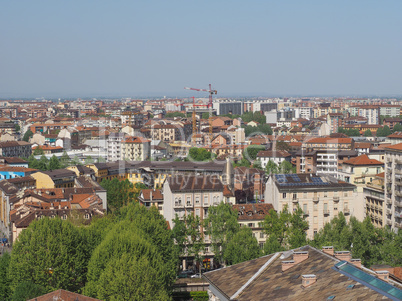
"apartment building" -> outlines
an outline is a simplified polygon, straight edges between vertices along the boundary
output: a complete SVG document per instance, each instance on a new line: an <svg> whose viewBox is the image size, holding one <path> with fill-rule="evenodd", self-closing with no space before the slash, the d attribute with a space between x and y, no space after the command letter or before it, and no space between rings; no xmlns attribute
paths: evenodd
<svg viewBox="0 0 402 301"><path fill-rule="evenodd" d="M126 160L139 161L143 161L147 160L150 156L150 147L151 141L145 138L133 136L125 137L121 142L121 158L119 159Z"/></svg>
<svg viewBox="0 0 402 301"><path fill-rule="evenodd" d="M0 142L0 156L5 157L22 157L27 158L32 154L31 145L33 145L29 143L24 141L10 141L6 142Z"/></svg>
<svg viewBox="0 0 402 301"><path fill-rule="evenodd" d="M353 150L354 148L354 140L351 138L344 138L322 137L318 137L316 138L312 138L304 142L302 146L303 149L325 150L331 150L335 149L340 150Z"/></svg>
<svg viewBox="0 0 402 301"><path fill-rule="evenodd" d="M402 227L402 143L394 145L385 148L385 181L384 185L385 187L386 221L386 225L391 227L395 232L399 231Z"/></svg>
<svg viewBox="0 0 402 301"><path fill-rule="evenodd" d="M107 161L110 162L116 161L121 159L122 155L122 145L121 141L126 137L126 133L112 133L108 136L107 143Z"/></svg>
<svg viewBox="0 0 402 301"><path fill-rule="evenodd" d="M278 165L285 161L291 162L291 154L288 152L284 150L267 150L265 151L259 151L256 157L257 160L261 161L261 165L265 170L265 168L270 160L271 161Z"/></svg>
<svg viewBox="0 0 402 301"><path fill-rule="evenodd" d="M391 210L386 208L384 182L385 184L385 173L383 172L378 174L372 178L372 181L368 182L364 188L363 186L363 193L365 200L366 216L369 216L371 221L375 227L384 227L386 224L386 212Z"/></svg>
<svg viewBox="0 0 402 301"><path fill-rule="evenodd" d="M299 207L303 210L305 217L309 224L309 228L307 232L308 238L312 239L317 232L324 227L324 225L340 212L344 213L347 219L352 215L356 214L358 210L364 210L355 203L355 195L354 191L356 186L336 179L323 176L319 176L311 174L277 174L269 177L266 183L265 192L265 202L272 204L275 210L282 211L287 206L288 210L292 211Z"/></svg>
<svg viewBox="0 0 402 301"><path fill-rule="evenodd" d="M330 132L333 133L338 133L338 128L344 126L344 122L343 119L344 117L342 113L329 113L327 116L327 122L330 127Z"/></svg>
<svg viewBox="0 0 402 301"><path fill-rule="evenodd" d="M380 124L380 108L379 106L367 105L359 105L357 106L349 106L348 110L351 116L361 116L367 118L367 123L370 125L376 125Z"/></svg>

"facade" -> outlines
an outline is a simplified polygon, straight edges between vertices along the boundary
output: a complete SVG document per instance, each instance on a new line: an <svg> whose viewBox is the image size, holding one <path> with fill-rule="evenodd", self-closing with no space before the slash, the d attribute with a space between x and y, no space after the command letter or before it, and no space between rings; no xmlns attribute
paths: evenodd
<svg viewBox="0 0 402 301"><path fill-rule="evenodd" d="M121 160L144 161L150 158L150 140L140 137L133 136L129 136L121 141Z"/></svg>
<svg viewBox="0 0 402 301"><path fill-rule="evenodd" d="M378 174L373 178L371 182L367 183L365 187L363 188L363 192L365 200L366 216L369 216L372 223L377 227L385 227L386 223L386 210L384 182L384 177L385 173L383 172Z"/></svg>
<svg viewBox="0 0 402 301"><path fill-rule="evenodd" d="M3 157L19 157L28 158L31 154L32 152L30 143L23 141L10 141L6 142L0 142L0 156Z"/></svg>
<svg viewBox="0 0 402 301"><path fill-rule="evenodd" d="M276 150L278 151L272 150L265 150L267 151L262 151L258 152L256 159L260 161L261 161L261 165L264 169L270 160L279 166L282 162L286 161L290 162L291 160L291 154L286 151L282 150Z"/></svg>
<svg viewBox="0 0 402 301"><path fill-rule="evenodd" d="M265 203L271 203L276 211L282 211L286 206L290 212L294 210L298 207L302 209L309 224L308 238L312 239L317 232L324 227L325 223L329 222L333 217L338 215L342 211L348 220L351 214L355 215L359 209L360 211L364 210L355 203L355 195L354 191L356 186L351 184L339 181L335 179L326 177L309 174L294 174L290 175L278 174L269 177L266 183L265 192Z"/></svg>
<svg viewBox="0 0 402 301"><path fill-rule="evenodd" d="M395 232L399 231L402 227L402 144L398 144L387 147L385 150L385 200L386 221L386 225L391 227Z"/></svg>
<svg viewBox="0 0 402 301"><path fill-rule="evenodd" d="M110 162L116 161L121 159L122 154L122 150L121 141L125 138L126 134L124 133L111 133L108 138L107 141L107 161Z"/></svg>
<svg viewBox="0 0 402 301"><path fill-rule="evenodd" d="M55 170L47 171L42 171L31 174L31 175L36 181L36 188L63 188L74 187L75 179L77 176L75 172L67 169L59 169Z"/></svg>
<svg viewBox="0 0 402 301"><path fill-rule="evenodd" d="M159 213L163 215L163 199L164 201L162 190L160 189L143 189L138 197L139 203L148 208L152 206L156 207L158 209Z"/></svg>

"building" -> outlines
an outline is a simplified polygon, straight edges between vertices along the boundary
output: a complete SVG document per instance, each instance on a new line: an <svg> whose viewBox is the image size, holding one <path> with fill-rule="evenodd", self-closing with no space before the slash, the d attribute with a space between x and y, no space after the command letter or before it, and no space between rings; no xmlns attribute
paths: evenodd
<svg viewBox="0 0 402 301"><path fill-rule="evenodd" d="M349 106L348 110L351 116L359 116L367 118L367 123L370 125L376 125L380 124L380 108L379 106L367 105L359 105L357 106Z"/></svg>
<svg viewBox="0 0 402 301"><path fill-rule="evenodd" d="M378 174L373 178L371 182L366 183L366 185L363 189L363 192L365 200L366 216L370 217L371 222L377 227L384 227L386 224L386 210L390 209L386 209L385 196L384 181L385 173L383 172Z"/></svg>
<svg viewBox="0 0 402 301"><path fill-rule="evenodd" d="M361 266L361 259L352 259L349 251L334 252L333 247L323 247L322 251L308 245L291 251L279 252L203 274L203 278L209 282L208 292L210 301L249 300L257 301L274 300L287 300L291 301L308 300L396 300L402 300L401 283L390 279L388 271L374 271Z"/></svg>
<svg viewBox="0 0 402 301"><path fill-rule="evenodd" d="M290 162L291 160L291 154L288 152L284 150L266 150L264 151L259 151L256 157L257 160L261 161L261 165L264 170L270 160L279 166L282 162L286 161Z"/></svg>
<svg viewBox="0 0 402 301"><path fill-rule="evenodd" d="M386 216L386 225L391 227L395 231L399 231L402 227L402 143L386 147L385 152L385 200L386 208L385 206Z"/></svg>
<svg viewBox="0 0 402 301"><path fill-rule="evenodd" d="M124 133L112 133L108 136L107 143L107 161L110 162L116 161L121 159L122 155L122 148L121 141L125 138L126 134Z"/></svg>
<svg viewBox="0 0 402 301"><path fill-rule="evenodd" d="M304 142L302 146L303 149L326 150L353 150L354 148L354 140L351 138L344 138L322 137L318 137L316 138L312 138Z"/></svg>
<svg viewBox="0 0 402 301"><path fill-rule="evenodd" d="M148 207L154 206L158 209L159 213L163 215L163 201L164 199L163 194L161 189L143 189L140 194L138 198L140 204L144 206L150 208Z"/></svg>
<svg viewBox="0 0 402 301"><path fill-rule="evenodd" d="M27 301L64 301L62 300L69 301L73 301L71 300L78 301L102 301L99 299L97 299L89 297L76 293L71 292L61 289L60 289L47 294L30 299Z"/></svg>
<svg viewBox="0 0 402 301"><path fill-rule="evenodd" d="M233 114L234 115L242 115L244 111L243 110L243 103L238 101L218 101L220 102L215 101L214 103L213 101L213 109L216 110L216 114L219 115Z"/></svg>
<svg viewBox="0 0 402 301"><path fill-rule="evenodd" d="M125 137L121 142L121 158L118 159L125 160L140 161L144 161L150 158L150 143L151 141L145 138L133 136Z"/></svg>
<svg viewBox="0 0 402 301"><path fill-rule="evenodd" d="M74 181L77 176L75 172L67 169L58 169L56 170L42 171L31 174L31 175L36 181L36 188L63 188L74 187Z"/></svg>
<svg viewBox="0 0 402 301"><path fill-rule="evenodd" d="M6 142L0 142L0 156L3 157L19 157L28 158L31 154L32 152L30 143L23 141L10 141Z"/></svg>
<svg viewBox="0 0 402 301"><path fill-rule="evenodd" d="M233 207L238 213L238 222L241 227L248 227L252 229L253 235L257 240L261 249L263 249L267 237L264 231L262 224L266 215L268 215L270 210L273 209L272 204L264 204L261 203L257 204L241 204L233 205Z"/></svg>
<svg viewBox="0 0 402 301"><path fill-rule="evenodd" d="M339 212L343 212L348 220L350 215L355 215L358 210L364 210L358 206L360 204L355 204L355 195L354 191L357 186L329 177L319 176L312 174L276 174L269 177L265 186L265 203L271 203L276 211L282 211L286 206L289 211L293 211L300 207L303 211L309 224L308 238L312 239L317 232L324 227L325 223L329 222L333 217L338 215Z"/></svg>

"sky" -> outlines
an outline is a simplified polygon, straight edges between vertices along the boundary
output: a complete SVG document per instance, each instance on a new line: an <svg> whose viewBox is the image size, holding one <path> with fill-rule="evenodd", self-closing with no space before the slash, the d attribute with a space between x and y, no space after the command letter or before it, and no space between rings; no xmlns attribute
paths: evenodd
<svg viewBox="0 0 402 301"><path fill-rule="evenodd" d="M260 1L214 0L150 0L146 1L100 0L0 0L0 98L37 97L163 96L174 97L205 96L200 92L187 91L183 87L206 88L211 83L221 97L238 96L310 96L402 95L402 0L311 1L307 0Z"/></svg>

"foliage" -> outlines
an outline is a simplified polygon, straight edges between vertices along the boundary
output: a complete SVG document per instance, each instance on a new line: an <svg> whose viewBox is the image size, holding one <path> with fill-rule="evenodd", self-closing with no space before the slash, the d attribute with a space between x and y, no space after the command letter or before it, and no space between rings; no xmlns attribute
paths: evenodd
<svg viewBox="0 0 402 301"><path fill-rule="evenodd" d="M41 286L29 281L24 281L20 283L19 283L16 288L10 300L13 301L24 301L26 300L35 298L42 295L46 293L46 290Z"/></svg>
<svg viewBox="0 0 402 301"><path fill-rule="evenodd" d="M256 111L258 112L246 112L242 115L241 116L242 120L247 123L253 121L257 122L260 124L264 124L266 123L266 119L265 115L260 112Z"/></svg>
<svg viewBox="0 0 402 301"><path fill-rule="evenodd" d="M351 217L348 223L342 213L338 213L340 214L328 223L315 235L314 240L310 243L315 247L320 248L325 245L332 245L337 250L347 250L351 251L353 258L360 258L365 266L369 267L373 264L387 264L393 266L400 266L402 263L402 250L400 247L402 244L402 232L395 233L388 228L376 228L371 222L368 216L363 222L359 222L355 217Z"/></svg>
<svg viewBox="0 0 402 301"><path fill-rule="evenodd" d="M231 265L239 263L259 257L261 254L257 239L253 235L251 228L247 227L241 227L239 231L232 237L228 243L223 255L225 260L229 266Z"/></svg>
<svg viewBox="0 0 402 301"><path fill-rule="evenodd" d="M54 154L49 161L46 157L46 156L42 155L40 159L38 160L33 156L35 155L30 155L28 159L27 158L29 168L37 169L42 171L53 170L63 168L65 167L61 160L59 160Z"/></svg>
<svg viewBox="0 0 402 301"><path fill-rule="evenodd" d="M34 149L33 154L35 156L40 155L44 155L44 153L43 149L39 146L38 146Z"/></svg>
<svg viewBox="0 0 402 301"><path fill-rule="evenodd" d="M208 112L204 112L204 114L203 112L201 118L204 119L209 119L209 113Z"/></svg>
<svg viewBox="0 0 402 301"><path fill-rule="evenodd" d="M262 170L263 168L262 169L262 164L260 160L257 160L253 162L253 166L251 167Z"/></svg>
<svg viewBox="0 0 402 301"><path fill-rule="evenodd" d="M376 136L379 137L385 137L392 134L391 130L390 129L387 125L383 126L382 128L378 128L377 133L376 131Z"/></svg>
<svg viewBox="0 0 402 301"><path fill-rule="evenodd" d="M256 160L257 154L261 151L265 150L265 146L259 145L251 145L244 149L243 156L245 158L251 162L255 160Z"/></svg>
<svg viewBox="0 0 402 301"><path fill-rule="evenodd" d="M170 118L179 117L185 118L187 116L183 113L179 112L168 112L170 113L166 113L165 116L166 118Z"/></svg>
<svg viewBox="0 0 402 301"><path fill-rule="evenodd" d="M232 165L235 167L239 167L242 166L246 167L250 167L250 163L247 159L243 158Z"/></svg>
<svg viewBox="0 0 402 301"><path fill-rule="evenodd" d="M84 285L86 276L86 261L87 255L85 254L84 241L77 228L67 221L63 221L58 218L53 219L46 218L33 221L28 228L19 235L18 239L14 244L8 273L10 278L12 291L15 291L19 283L23 281L30 281L36 284L43 286L46 292L58 289L64 289L72 291L76 291Z"/></svg>
<svg viewBox="0 0 402 301"><path fill-rule="evenodd" d="M59 160L54 154L50 159L49 161L49 165L48 166L49 170L54 170L62 168L62 166Z"/></svg>
<svg viewBox="0 0 402 301"><path fill-rule="evenodd" d="M111 180L103 179L100 184L107 192L108 211L115 213L119 211L121 207L127 205L135 200L135 196L134 185L126 179L120 182L117 178Z"/></svg>
<svg viewBox="0 0 402 301"><path fill-rule="evenodd" d="M395 124L393 128L393 131L391 132L402 132L402 124L398 123L399 124ZM402 120L401 121L402 123Z"/></svg>
<svg viewBox="0 0 402 301"><path fill-rule="evenodd" d="M17 123L14 124L15 130L17 133L20 132L21 128L19 124Z"/></svg>
<svg viewBox="0 0 402 301"><path fill-rule="evenodd" d="M213 159L213 157L212 153L203 148L192 147L191 149L190 147L189 153L187 158L191 161L209 161Z"/></svg>
<svg viewBox="0 0 402 301"><path fill-rule="evenodd" d="M373 136L371 130L369 129L367 130L363 133L364 138L365 137L372 137Z"/></svg>
<svg viewBox="0 0 402 301"><path fill-rule="evenodd" d="M29 137L30 139L33 135L33 133L29 128L25 133L23 137L23 141L29 142L27 141L29 141Z"/></svg>
<svg viewBox="0 0 402 301"><path fill-rule="evenodd" d="M279 173L279 169L278 165L274 162L275 161L269 160L265 168L267 174L275 174Z"/></svg>
<svg viewBox="0 0 402 301"><path fill-rule="evenodd" d="M5 300L9 297L10 293L10 283L8 275L8 270L11 258L10 253L6 252L1 256L0 257L0 300Z"/></svg>
<svg viewBox="0 0 402 301"><path fill-rule="evenodd" d="M265 253L268 254L288 249L289 248L296 248L307 244L307 238L306 230L308 230L308 223L303 216L303 211L299 206L292 214L288 210L286 206L280 213L272 209L269 212L265 217L263 224L264 231L267 235L267 239L264 248Z"/></svg>
<svg viewBox="0 0 402 301"><path fill-rule="evenodd" d="M269 174L285 174L296 173L296 167L294 166L289 162L285 160L284 162L283 160L279 166L274 162L271 160L269 160L265 168L266 173Z"/></svg>
<svg viewBox="0 0 402 301"><path fill-rule="evenodd" d="M194 256L196 264L197 262L201 268L203 258L202 256L202 252L204 248L203 237L203 233L200 232L201 226L201 221L199 217L193 214L189 214L180 219L177 215L173 221L174 222L174 226L172 231L176 244L177 253L182 256L186 256L190 255Z"/></svg>
<svg viewBox="0 0 402 301"><path fill-rule="evenodd" d="M154 280L158 278L158 271L150 263L147 257L139 255L139 258L131 257L129 253L125 253L119 258L113 258L106 266L104 271L100 276L98 283L98 287L97 298L104 300L136 300L140 301L153 300L170 300L167 290L160 287L162 283Z"/></svg>
<svg viewBox="0 0 402 301"><path fill-rule="evenodd" d="M189 292L185 291L182 291L178 292L174 292L173 295L173 299L176 300L185 300L204 301L208 301L209 299L208 292L206 291L193 291Z"/></svg>
<svg viewBox="0 0 402 301"><path fill-rule="evenodd" d="M245 126L245 136L248 137L252 135L261 134L272 135L272 130L269 124L258 124L257 126L253 126L249 125L250 126Z"/></svg>
<svg viewBox="0 0 402 301"><path fill-rule="evenodd" d="M172 239L171 232L167 228L166 222L156 209L149 210L144 207L137 204L131 204L121 210L119 217L120 221L109 231L101 243L97 246L92 255L88 265L88 281L84 291L90 296L98 297L104 295L104 286L106 282L113 287L112 293L119 294L117 288L119 284L116 280L117 274L122 273L134 278L126 279L126 285L134 289L139 290L139 296L147 296L148 287L145 284L136 282L139 279L153 279L151 284L153 288L159 288L161 296L165 296L164 292L168 292L175 278L175 271L177 262L177 258ZM129 268L114 267L117 262L123 264L124 259L129 262ZM141 271L133 266L144 260L144 265L142 269L147 269L147 271ZM123 289L120 294L127 293ZM122 298L122 295L118 295L117 299Z"/></svg>
<svg viewBox="0 0 402 301"><path fill-rule="evenodd" d="M360 133L358 129L352 129L354 128L349 129L345 129L341 127L338 127L338 133L342 133L350 137L355 137L360 136Z"/></svg>
<svg viewBox="0 0 402 301"><path fill-rule="evenodd" d="M204 219L204 225L206 230L206 234L210 235L212 249L215 255L215 259L221 264L225 262L223 254L225 253L226 247L230 240L239 229L239 224L237 223L237 219L238 215L236 210L234 210L230 204L226 204L222 202L216 206L211 206L208 210L208 217Z"/></svg>

